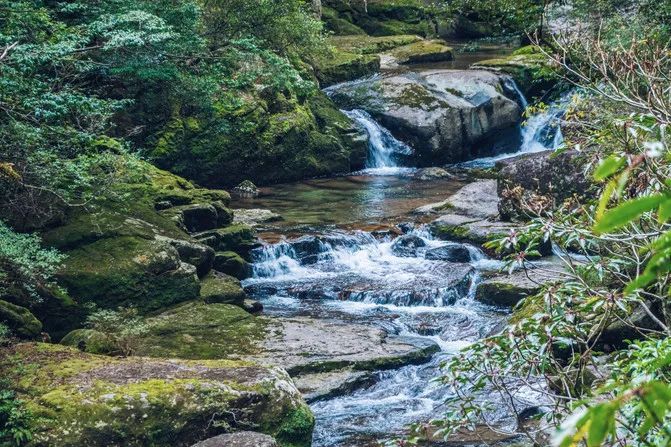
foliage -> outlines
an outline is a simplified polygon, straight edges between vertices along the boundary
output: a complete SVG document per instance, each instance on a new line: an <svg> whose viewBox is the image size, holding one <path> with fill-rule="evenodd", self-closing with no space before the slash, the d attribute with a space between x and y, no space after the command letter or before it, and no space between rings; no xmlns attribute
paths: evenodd
<svg viewBox="0 0 671 447"><path fill-rule="evenodd" d="M0 444L11 446L22 446L33 438L31 429L33 417L29 410L26 409L21 400L17 398L15 392L5 387L5 380L0 381Z"/></svg>
<svg viewBox="0 0 671 447"><path fill-rule="evenodd" d="M541 295L526 298L515 311L508 329L473 345L446 363L443 381L455 391L445 418L432 424L446 437L458 430L492 423L490 409L502 406L519 418L527 405L517 394L522 387L535 393L542 412L535 425L520 423L514 432L525 435L535 444L548 445L547 433L555 432L552 443L559 446L601 445L666 446L671 442L671 378L669 374L671 363L669 285L671 262L671 143L667 132L670 104L668 94L669 77L668 44L652 34L648 40L623 35L619 44L605 28L602 41L586 35L561 36L554 45L559 54L548 54L564 71L565 78L590 92L589 107L572 115L568 144L601 160L597 164L584 163L584 170L602 190L599 197L582 201L570 200L532 220L523 231L515 231L491 244L504 253L513 253L505 257L511 268L543 268L529 259L540 244L552 241L565 268L563 280L545 287Z"/></svg>
<svg viewBox="0 0 671 447"><path fill-rule="evenodd" d="M0 322L0 347L6 345L10 342L11 332L9 328L4 324Z"/></svg>
<svg viewBox="0 0 671 447"><path fill-rule="evenodd" d="M34 299L39 299L39 291L47 287L54 287L53 275L60 266L65 257L56 250L42 248L40 238L36 235L17 234L0 221L0 288L7 290L17 288Z"/></svg>
<svg viewBox="0 0 671 447"><path fill-rule="evenodd" d="M125 356L132 355L141 339L145 335L149 332L149 327L139 315L137 309L131 307L123 308L120 307L116 310L97 310L91 313L87 318L87 324L90 328L103 334L109 343L116 348L118 354Z"/></svg>

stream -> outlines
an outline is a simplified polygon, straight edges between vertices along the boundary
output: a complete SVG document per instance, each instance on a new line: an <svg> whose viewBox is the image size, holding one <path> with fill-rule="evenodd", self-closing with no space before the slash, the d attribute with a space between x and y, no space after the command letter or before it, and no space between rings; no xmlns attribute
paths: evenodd
<svg viewBox="0 0 671 447"><path fill-rule="evenodd" d="M490 334L505 321L507 310L477 302L473 298L479 279L484 272L498 269L501 263L489 259L476 247L461 244L463 258L448 262L431 256L432 250L458 244L434 239L423 222L410 213L419 206L444 200L466 184L457 178L419 179L414 175L416 168L400 166L397 160L412 151L364 111L352 110L345 112L369 135L369 154L366 169L347 176L314 180L263 188L257 198L237 199L233 206L239 208L268 208L282 215L284 220L259 227L259 235L267 244L253 252L253 277L242 282L251 297L263 302L265 315L306 316L382 327L387 333L427 338L441 347L430 362L377 373L374 382L345 395L311 403L317 421L313 441L313 447L374 446L378 441L405 434L407 425L440 417L445 411L444 402L451 390L433 380L441 375L440 364L470 343ZM562 98L542 112L529 118L521 130L519 150L463 163L465 167L491 166L499 160L516 155L557 148L562 142L561 131L556 123L562 113L566 98ZM516 424L503 412L488 418L504 427ZM536 395L519 396L533 405ZM402 239L414 241L409 246L399 243ZM522 105L527 101L515 87Z"/></svg>

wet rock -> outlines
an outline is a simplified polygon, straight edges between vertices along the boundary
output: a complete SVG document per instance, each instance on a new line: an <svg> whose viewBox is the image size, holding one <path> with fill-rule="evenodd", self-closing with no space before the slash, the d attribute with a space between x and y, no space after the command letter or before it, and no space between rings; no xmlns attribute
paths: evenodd
<svg viewBox="0 0 671 447"><path fill-rule="evenodd" d="M481 246L489 240L504 237L519 226L508 222L502 222L495 219L480 219L454 214L446 214L432 222L431 227L434 234L440 239L454 241L465 242Z"/></svg>
<svg viewBox="0 0 671 447"><path fill-rule="evenodd" d="M489 304L503 306L514 306L526 297L532 296L538 294L544 286L551 283L561 281L566 278L563 274L563 268L556 262L551 262L547 263L543 262L538 268L531 269L524 271L516 271L510 274L501 274L485 280L478 284L475 296L476 300Z"/></svg>
<svg viewBox="0 0 671 447"><path fill-rule="evenodd" d="M274 222L282 219L282 216L267 209L236 209L234 212L234 217L233 221L236 223L240 223L252 226L258 225L262 223Z"/></svg>
<svg viewBox="0 0 671 447"><path fill-rule="evenodd" d="M583 169L591 159L591 155L571 150L559 153L549 151L525 155L502 161L496 165L500 168L497 188L498 194L501 198L498 208L502 218L524 220L550 211L560 205L566 200L575 197L585 197L595 186Z"/></svg>
<svg viewBox="0 0 671 447"><path fill-rule="evenodd" d="M220 303L233 304L242 306L247 296L241 286L240 281L235 278L219 272L211 272L201 280L201 285L200 296L203 301L207 303Z"/></svg>
<svg viewBox="0 0 671 447"><path fill-rule="evenodd" d="M448 46L445 41L438 39L432 40L423 40L395 48L384 54L391 59L386 65L403 64L411 64L433 62L453 61L453 55L452 48Z"/></svg>
<svg viewBox="0 0 671 447"><path fill-rule="evenodd" d="M199 277L202 277L210 271L213 265L215 254L214 250L210 247L206 245L182 239L174 239L158 236L156 240L165 240L177 250L180 260L196 267L197 273Z"/></svg>
<svg viewBox="0 0 671 447"><path fill-rule="evenodd" d="M344 370L310 374L299 376L294 379L296 386L301 392L308 403L340 396L347 395L355 391L372 385L377 382L379 377L377 373L362 371L356 371L349 369Z"/></svg>
<svg viewBox="0 0 671 447"><path fill-rule="evenodd" d="M487 218L497 217L498 213L498 205L499 199L497 195L497 184L496 180L480 180L469 184L460 189L457 193L450 197L446 202L450 207L450 212L470 217Z"/></svg>
<svg viewBox="0 0 671 447"><path fill-rule="evenodd" d="M428 361L439 348L432 341L416 337L406 337L391 335L379 328L367 325L303 317L283 318L272 318L279 326L264 340L262 353L254 358L272 364L281 364L293 376L340 370L344 368L350 368L357 371L372 371L397 368L409 364L419 364Z"/></svg>
<svg viewBox="0 0 671 447"><path fill-rule="evenodd" d="M46 444L67 447L85 446L96 447L109 446L112 438L114 445L191 445L200 439L218 435L224 426L231 430L242 430L252 426L275 438L283 445L307 447L311 444L314 417L288 375L280 368L233 360L185 361L130 357L116 358L87 354L73 348L50 344L25 343L0 349L0 358L15 358L17 362L35 366L24 370L10 368L3 378L14 384L26 382L32 385L23 390L21 397L40 418L39 436L49 440Z"/></svg>
<svg viewBox="0 0 671 447"><path fill-rule="evenodd" d="M460 244L452 244L428 250L425 253L425 258L429 260L436 260L460 263L467 263L471 261L471 256L468 248Z"/></svg>
<svg viewBox="0 0 671 447"><path fill-rule="evenodd" d="M412 234L409 234L398 237L391 246L392 251L396 256L405 257L417 257L417 249L421 248L426 246L426 242L420 237Z"/></svg>
<svg viewBox="0 0 671 447"><path fill-rule="evenodd" d="M343 107L362 109L369 113L384 126L392 131L395 137L411 146L414 150L413 158L417 164L425 166L462 161L472 158L475 154L474 147L486 145L486 141L501 131L515 127L519 121L522 112L515 100L505 96L503 85L506 78L490 72L467 70L428 70L421 73L404 73L340 87L332 92L332 98Z"/></svg>
<svg viewBox="0 0 671 447"><path fill-rule="evenodd" d="M13 334L21 338L33 339L39 336L42 330L42 324L27 308L13 304L0 299L0 322L5 324L11 330Z"/></svg>
<svg viewBox="0 0 671 447"><path fill-rule="evenodd" d="M279 447L275 439L270 436L255 432L246 431L220 435L194 444L192 447Z"/></svg>
<svg viewBox="0 0 671 447"><path fill-rule="evenodd" d="M252 275L252 266L238 254L232 251L227 251L223 252L217 252L214 258L213 269L217 271L234 277L240 280L244 280Z"/></svg>
<svg viewBox="0 0 671 447"><path fill-rule="evenodd" d="M258 195L259 191L257 187L254 183L249 180L244 180L233 189L234 192L244 197L253 197Z"/></svg>
<svg viewBox="0 0 671 447"><path fill-rule="evenodd" d="M442 168L436 167L431 167L420 169L416 174L415 172L414 178L422 181L426 181L444 178L449 178L453 175L448 171Z"/></svg>
<svg viewBox="0 0 671 447"><path fill-rule="evenodd" d="M263 307L262 303L256 300L250 299L245 299L243 302L242 307L244 310L252 314L256 314L261 312L263 311Z"/></svg>

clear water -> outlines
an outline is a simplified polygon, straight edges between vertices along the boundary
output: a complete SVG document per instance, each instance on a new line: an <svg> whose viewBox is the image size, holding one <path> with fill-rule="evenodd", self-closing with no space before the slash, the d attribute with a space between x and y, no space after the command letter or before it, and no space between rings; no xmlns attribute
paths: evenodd
<svg viewBox="0 0 671 447"><path fill-rule="evenodd" d="M393 247L400 231L393 224L417 219L409 213L419 206L444 200L463 186L463 182L447 179L420 181L411 175L413 170L399 166L399 160L412 151L363 111L355 110L347 114L366 130L370 138L367 170L352 175L262 188L260 197L235 200L233 208L269 208L283 215L284 221L261 228L261 235L269 243L254 252L254 276L243 283L249 294L263 302L267 315L300 315L376 326L392 334L423 337L436 343L441 349L430 362L377 373L376 382L343 396L316 402L311 405L316 417L313 447L378 446L378 441L404 435L409 424L439 417L446 411L444 403L451 391L434 379L441 375L440 364L462 348L492 332L507 317L504 310L482 304L473 299L479 279L485 272L501 268L500 262L488 259L477 248L466 246L470 254L468 262L457 263L427 259L426 251L451 243L434 239L421 224L405 231L421 239L424 245L411 253L402 253ZM528 119L522 131L522 143L517 151L472 161L467 166L490 166L496 161L523 153L530 153L559 147L563 140L558 123L566 104L564 97L545 111ZM515 422L501 405L487 416L487 422L505 429L514 427ZM539 405L539 393L520 385L516 405ZM526 100L514 83L505 86L524 108ZM496 399L495 392L485 398Z"/></svg>
<svg viewBox="0 0 671 447"><path fill-rule="evenodd" d="M470 246L471 260L465 264L425 259L426 251L450 243L434 240L422 226L411 231L426 244L410 256L398 256L391 237L377 238L367 232L326 231L320 234L270 244L255 251L254 277L243 282L249 293L264 302L267 314L300 315L379 326L390 334L409 335L431 339L442 349L429 363L379 373L375 384L348 395L314 403L312 407L317 419L313 447L375 445L376 440L403 434L408 424L440 416L449 389L433 380L440 375L440 363L471 342L489 334L506 315L501 310L473 301L472 294L484 256L478 249Z"/></svg>

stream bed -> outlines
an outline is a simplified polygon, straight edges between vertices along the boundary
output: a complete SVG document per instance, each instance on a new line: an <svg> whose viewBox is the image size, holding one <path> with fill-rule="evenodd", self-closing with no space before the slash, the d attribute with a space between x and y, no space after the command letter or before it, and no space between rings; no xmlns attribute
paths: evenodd
<svg viewBox="0 0 671 447"><path fill-rule="evenodd" d="M500 262L488 259L477 247L434 239L423 218L412 213L417 207L445 200L466 184L460 176L423 177L417 168L400 166L398 161L409 149L363 111L346 112L369 135L369 158L366 170L339 177L313 180L262 188L257 198L235 198L232 208L266 208L283 216L281 221L261 224L257 229L264 246L252 251L254 275L242 283L248 294L263 303L265 315L288 317L296 316L357 324L382 329L389 335L422 338L438 346L438 351L428 362L375 373L372 379L344 394L310 402L316 418L313 447L378 446L379 441L405 435L409 424L428 421L445 414L445 399L450 396L450 388L435 381L441 374L440 365L461 349L501 327L509 311L475 301L474 294L481 276L502 267ZM561 144L561 133L555 123L563 109L559 103L529 119L527 126L520 128L520 143L515 151L469 162L466 167L486 167L501 159L521 153L552 149ZM488 416L488 423L513 429L516 421L501 407ZM537 404L537 395L529 392L516 397L530 405ZM446 250L452 254L447 257L438 254Z"/></svg>

